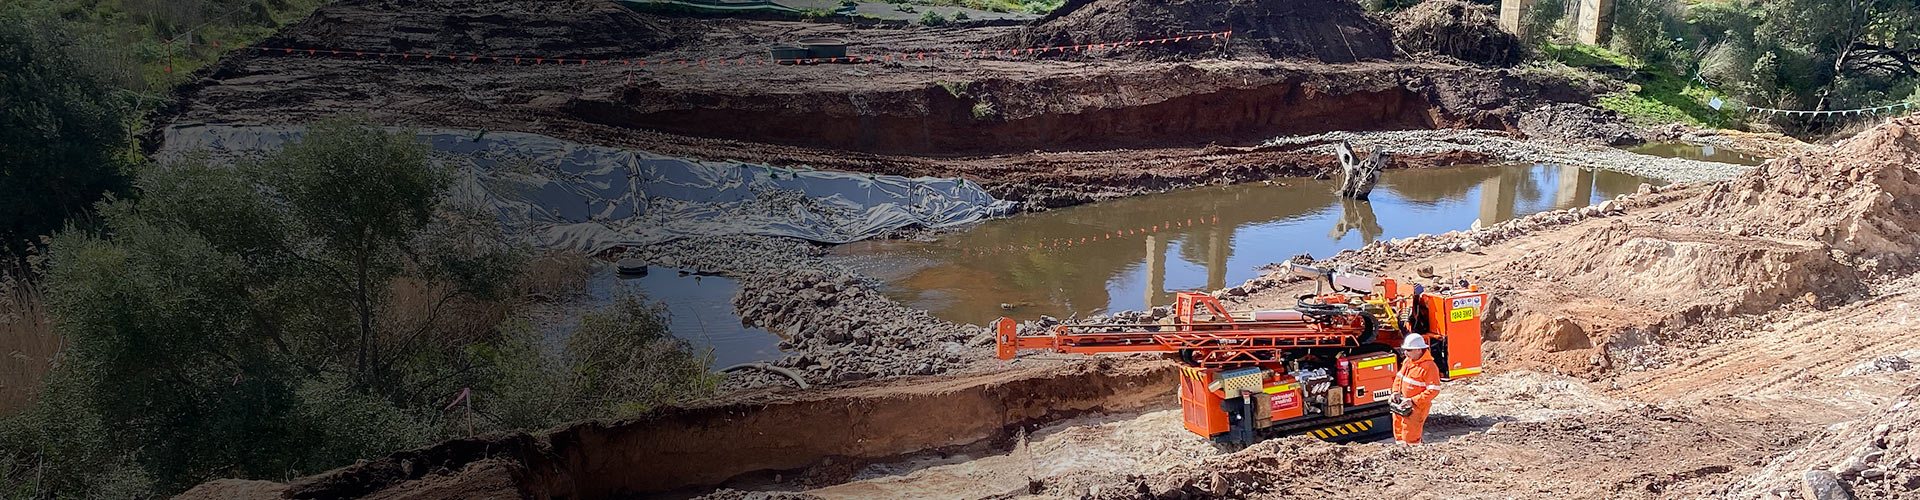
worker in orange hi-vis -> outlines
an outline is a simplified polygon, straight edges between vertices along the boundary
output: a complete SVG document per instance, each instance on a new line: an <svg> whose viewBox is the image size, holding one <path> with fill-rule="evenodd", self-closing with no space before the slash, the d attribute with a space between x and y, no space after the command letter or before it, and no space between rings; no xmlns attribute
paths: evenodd
<svg viewBox="0 0 1920 500"><path fill-rule="evenodd" d="M1424 424L1434 398L1439 394L1440 386L1439 370L1429 352L1429 345L1421 335L1407 335L1401 345L1401 364L1392 387L1389 408L1393 415L1393 434L1397 442L1415 444L1420 443Z"/></svg>

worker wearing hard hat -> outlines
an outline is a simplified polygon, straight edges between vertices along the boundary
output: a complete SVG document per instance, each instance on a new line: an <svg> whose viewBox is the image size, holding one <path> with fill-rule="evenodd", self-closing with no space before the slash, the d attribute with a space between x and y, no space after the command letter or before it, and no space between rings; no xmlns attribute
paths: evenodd
<svg viewBox="0 0 1920 500"><path fill-rule="evenodd" d="M1431 407L1432 400L1438 395L1440 388L1439 370L1429 352L1429 345L1423 336L1415 334L1406 336L1401 344L1400 369L1392 386L1389 408L1393 415L1393 433L1396 441L1403 443L1420 443L1424 422Z"/></svg>

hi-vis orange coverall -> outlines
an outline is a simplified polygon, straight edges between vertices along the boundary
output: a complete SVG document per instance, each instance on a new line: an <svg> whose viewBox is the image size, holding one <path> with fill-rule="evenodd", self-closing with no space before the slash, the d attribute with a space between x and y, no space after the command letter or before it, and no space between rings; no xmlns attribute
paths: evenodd
<svg viewBox="0 0 1920 500"><path fill-rule="evenodd" d="M1392 386L1392 392L1410 400L1414 403L1411 414L1404 417L1394 414L1393 423L1393 431L1396 441L1407 443L1420 443L1424 422L1431 407L1432 400L1439 394L1440 386L1439 370L1427 349L1422 351L1421 355L1416 359L1404 362Z"/></svg>

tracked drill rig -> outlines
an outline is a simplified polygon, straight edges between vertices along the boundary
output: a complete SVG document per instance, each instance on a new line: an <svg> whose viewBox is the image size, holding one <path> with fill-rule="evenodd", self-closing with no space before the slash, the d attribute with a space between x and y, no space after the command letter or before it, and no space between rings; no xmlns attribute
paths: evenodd
<svg viewBox="0 0 1920 500"><path fill-rule="evenodd" d="M1049 350L1061 353L1167 353L1180 364L1181 378L1178 393L1186 429L1226 447L1244 446L1265 438L1304 433L1335 442L1376 438L1392 429L1386 403L1400 361L1393 349L1408 335L1423 335L1432 346L1431 352L1445 380L1475 376L1481 372L1481 319L1489 295L1462 281L1451 285L1417 285L1301 266L1288 266L1293 273L1316 279L1318 291L1297 297L1296 309L1229 313L1217 299L1204 293L1179 292L1170 317L1157 324L1062 324L1039 333L1021 335L1015 321L1003 317L995 323L998 358L1011 360L1019 350Z"/></svg>

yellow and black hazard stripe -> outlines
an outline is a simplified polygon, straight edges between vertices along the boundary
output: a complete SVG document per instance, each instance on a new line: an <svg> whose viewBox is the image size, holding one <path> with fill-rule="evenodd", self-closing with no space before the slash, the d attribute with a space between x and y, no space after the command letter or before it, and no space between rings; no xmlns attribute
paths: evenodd
<svg viewBox="0 0 1920 500"><path fill-rule="evenodd" d="M1373 421L1370 419L1355 422L1316 429L1311 431L1314 436L1324 439L1328 439L1354 434L1364 433L1372 430L1373 425Z"/></svg>

